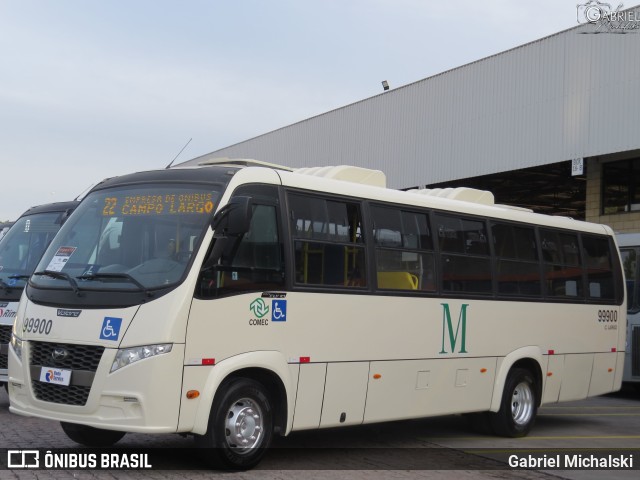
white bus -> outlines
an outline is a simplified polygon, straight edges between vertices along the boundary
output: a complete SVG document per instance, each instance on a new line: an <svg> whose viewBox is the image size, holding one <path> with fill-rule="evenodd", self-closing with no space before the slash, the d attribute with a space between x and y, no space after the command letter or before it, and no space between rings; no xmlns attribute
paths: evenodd
<svg viewBox="0 0 640 480"><path fill-rule="evenodd" d="M640 253L640 233L628 233L616 235L621 254L623 269L626 280L627 294L627 317L628 321L627 332L627 342L623 380L624 382L628 382L640 386L640 301L639 297L640 279L640 274L639 270L640 264L638 261Z"/></svg>
<svg viewBox="0 0 640 480"><path fill-rule="evenodd" d="M470 190L402 192L384 188L382 172L344 166L295 170L231 160L221 164L138 173L104 181L88 194L50 245L29 282L15 321L10 352L10 408L13 413L60 421L68 437L84 445L99 446L115 443L127 432L195 434L196 442L216 465L247 469L258 462L274 436L296 431L468 412L486 421L496 435L525 436L533 426L539 405L600 395L621 388L626 321L624 280L615 239L610 228L492 204L492 194Z"/></svg>
<svg viewBox="0 0 640 480"><path fill-rule="evenodd" d="M79 202L71 201L48 204L30 208L18 219L0 240L0 382L7 389L8 369L8 351L13 325L21 295L28 279L33 272L43 253L63 223Z"/></svg>

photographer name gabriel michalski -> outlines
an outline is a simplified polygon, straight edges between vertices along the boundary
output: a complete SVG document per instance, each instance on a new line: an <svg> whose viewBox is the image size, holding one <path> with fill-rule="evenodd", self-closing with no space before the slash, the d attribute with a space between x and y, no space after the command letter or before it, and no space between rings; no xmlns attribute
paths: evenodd
<svg viewBox="0 0 640 480"><path fill-rule="evenodd" d="M510 455L508 459L509 466L513 468L544 469L634 469L634 453L618 454L599 453L583 454L572 454L540 455L531 454L523 455Z"/></svg>

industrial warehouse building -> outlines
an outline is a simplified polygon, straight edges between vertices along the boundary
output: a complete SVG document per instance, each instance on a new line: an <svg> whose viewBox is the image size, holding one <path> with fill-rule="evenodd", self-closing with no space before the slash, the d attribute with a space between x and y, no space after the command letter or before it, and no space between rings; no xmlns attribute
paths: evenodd
<svg viewBox="0 0 640 480"><path fill-rule="evenodd" d="M181 165L195 164L218 157L247 158L296 167L348 164L381 170L386 173L388 187L400 189L466 186L493 191L497 202L530 208L537 212L564 215L610 225L617 231L640 231L640 43L640 22L619 22L597 25L585 24L539 40L299 122L188 161ZM624 11L640 18L640 6Z"/></svg>

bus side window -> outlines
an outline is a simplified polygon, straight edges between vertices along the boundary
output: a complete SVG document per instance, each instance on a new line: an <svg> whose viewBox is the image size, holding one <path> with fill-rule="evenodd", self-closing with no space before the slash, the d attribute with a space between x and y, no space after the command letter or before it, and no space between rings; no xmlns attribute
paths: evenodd
<svg viewBox="0 0 640 480"><path fill-rule="evenodd" d="M377 285L379 289L436 291L433 247L433 243L426 213L403 211L396 208L383 206L371 206L373 221L373 234L375 245Z"/></svg>
<svg viewBox="0 0 640 480"><path fill-rule="evenodd" d="M589 299L599 299L614 300L615 296L614 277L612 269L611 254L609 246L609 242L607 238L588 235L583 235L582 240L588 287L587 294Z"/></svg>
<svg viewBox="0 0 640 480"><path fill-rule="evenodd" d="M338 201L295 193L289 193L289 203L291 211L291 230L294 238L295 260L295 283L303 285L311 285L341 287L366 287L366 265L361 215L359 203L347 201Z"/></svg>
<svg viewBox="0 0 640 480"><path fill-rule="evenodd" d="M462 292L482 294L492 294L492 270L489 252L485 222L473 219L441 214L434 214L435 229L437 234L441 253L441 265L442 287L444 292Z"/></svg>
<svg viewBox="0 0 640 480"><path fill-rule="evenodd" d="M494 223L492 229L496 257L498 293L502 295L512 295L537 296L541 295L541 282L536 242L534 229L530 227L522 227L508 224Z"/></svg>
<svg viewBox="0 0 640 480"><path fill-rule="evenodd" d="M544 262L544 278L546 286L546 294L551 297L584 298L584 292L582 276L583 271L580 260L580 253L578 247L578 238L577 234L541 229L540 234L542 251Z"/></svg>
<svg viewBox="0 0 640 480"><path fill-rule="evenodd" d="M208 298L237 292L260 291L283 288L285 283L284 266L284 250L280 232L278 216L278 194L277 187L266 185L248 185L237 188L233 196L250 196L253 200L252 214L249 229L239 241L233 257L223 265L218 265L213 269L202 272L198 294L204 298Z"/></svg>

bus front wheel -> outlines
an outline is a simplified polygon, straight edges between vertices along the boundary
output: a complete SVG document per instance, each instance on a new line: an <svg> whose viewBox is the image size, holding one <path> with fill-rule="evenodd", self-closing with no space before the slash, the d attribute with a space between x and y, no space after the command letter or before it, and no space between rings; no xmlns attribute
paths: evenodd
<svg viewBox="0 0 640 480"><path fill-rule="evenodd" d="M66 435L75 442L88 447L107 447L112 445L119 441L127 432L124 432L108 430L82 425L64 422L60 422L62 428Z"/></svg>
<svg viewBox="0 0 640 480"><path fill-rule="evenodd" d="M508 437L521 437L526 436L534 425L538 407L537 400L537 387L533 375L528 370L520 368L514 368L509 373L506 380L499 411L495 413L490 414L491 426L494 432L498 435Z"/></svg>
<svg viewBox="0 0 640 480"><path fill-rule="evenodd" d="M216 396L210 416L207 432L203 435L196 437L197 446L206 448L202 452L209 463L216 468L237 469L249 469L256 465L261 460L270 444L273 432L273 412L269 396L262 384L250 379L239 378L222 385L220 396Z"/></svg>

